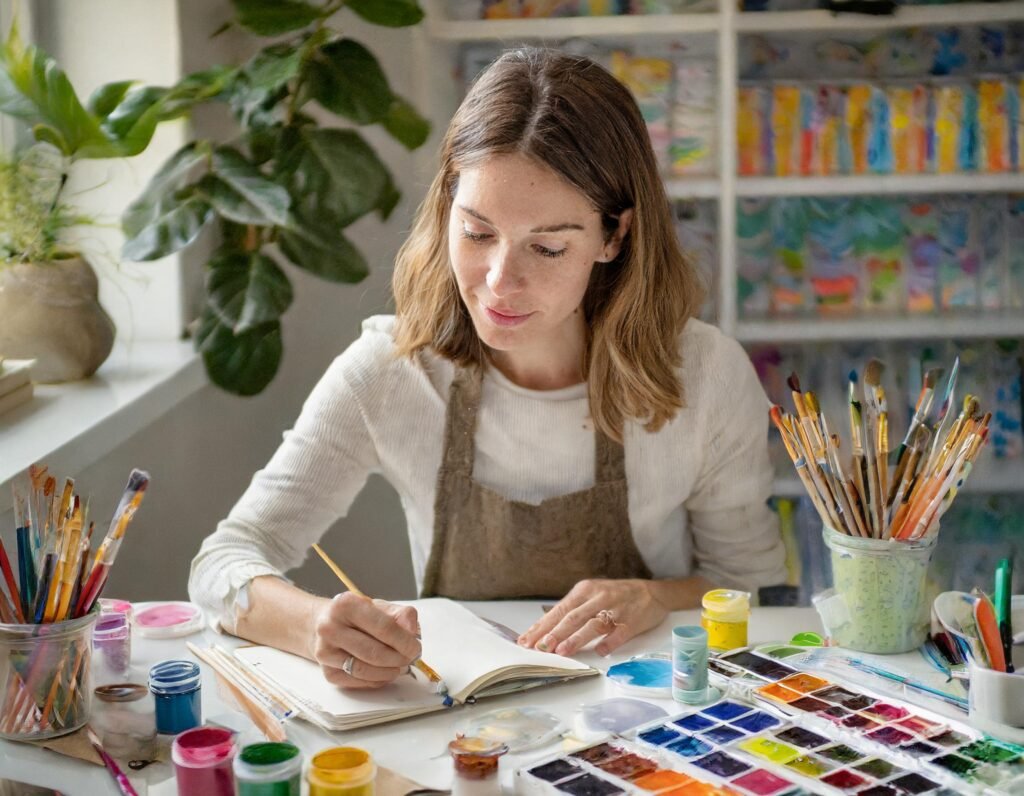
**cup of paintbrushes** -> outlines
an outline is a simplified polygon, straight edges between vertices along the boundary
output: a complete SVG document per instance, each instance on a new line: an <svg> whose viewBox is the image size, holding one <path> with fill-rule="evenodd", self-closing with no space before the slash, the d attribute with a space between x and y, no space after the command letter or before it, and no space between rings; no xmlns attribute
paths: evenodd
<svg viewBox="0 0 1024 796"><path fill-rule="evenodd" d="M66 734L79 729L88 722L92 689L91 676L92 635L99 612L95 610L81 617L65 621L40 624L0 624L0 738L15 740L38 740Z"/></svg>
<svg viewBox="0 0 1024 796"><path fill-rule="evenodd" d="M833 576L833 588L815 597L814 601L831 641L844 648L871 653L898 653L913 650L923 643L928 633L931 601L927 589L927 572L937 536L933 534L918 540L910 541L856 537L836 531L826 526L823 530L824 540L829 549Z"/></svg>

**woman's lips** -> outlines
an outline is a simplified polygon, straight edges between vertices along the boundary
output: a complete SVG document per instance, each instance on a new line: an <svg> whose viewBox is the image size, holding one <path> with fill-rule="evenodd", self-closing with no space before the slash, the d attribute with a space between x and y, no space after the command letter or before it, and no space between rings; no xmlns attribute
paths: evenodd
<svg viewBox="0 0 1024 796"><path fill-rule="evenodd" d="M498 311L489 307L484 307L485 313L488 319L497 326L510 327L516 326L526 321L532 313L521 314Z"/></svg>

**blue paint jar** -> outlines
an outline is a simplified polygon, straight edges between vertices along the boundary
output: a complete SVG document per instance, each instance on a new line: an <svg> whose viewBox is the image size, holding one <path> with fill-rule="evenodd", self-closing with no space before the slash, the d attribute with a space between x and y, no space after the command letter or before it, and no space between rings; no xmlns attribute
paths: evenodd
<svg viewBox="0 0 1024 796"><path fill-rule="evenodd" d="M187 730L200 726L202 722L201 699L201 677L199 665L193 662L181 660L169 660L156 664L151 668L149 676L149 687L154 697L156 706L156 726L159 733L176 735Z"/></svg>

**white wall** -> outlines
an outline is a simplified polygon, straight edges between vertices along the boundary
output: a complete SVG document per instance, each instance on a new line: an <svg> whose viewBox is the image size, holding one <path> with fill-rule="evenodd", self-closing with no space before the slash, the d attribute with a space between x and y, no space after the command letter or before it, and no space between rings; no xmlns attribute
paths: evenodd
<svg viewBox="0 0 1024 796"><path fill-rule="evenodd" d="M241 494L254 471L266 461L297 414L306 395L332 359L358 335L361 318L387 309L392 261L423 189L412 183L412 156L384 136L368 135L394 174L404 197L388 224L366 219L349 231L372 264L372 275L359 286L330 285L289 267L296 298L284 321L284 363L276 380L262 395L249 399L236 398L209 386L83 472L72 474L84 494L91 494L93 515L99 524L107 521L131 467L147 468L154 480L112 573L108 594L134 599L184 598L189 562L200 543ZM41 2L57 25L52 40L86 57L90 65L67 69L77 85L124 78L124 72L106 63L122 46L150 56L152 75L170 68L177 57L185 72L238 57L252 39L233 33L210 41L209 34L230 15L227 0L47 0ZM348 516L331 528L323 542L366 591L388 598L415 596L404 519L395 493L380 479L372 479ZM379 29L358 23L349 12L341 12L336 23L371 48L383 63L395 89L409 96L411 31ZM319 560L311 560L294 575L299 583L327 594L336 592L335 582ZM195 120L198 134L225 124L215 113ZM183 46L175 54L179 31ZM158 275L160 266L145 266Z"/></svg>

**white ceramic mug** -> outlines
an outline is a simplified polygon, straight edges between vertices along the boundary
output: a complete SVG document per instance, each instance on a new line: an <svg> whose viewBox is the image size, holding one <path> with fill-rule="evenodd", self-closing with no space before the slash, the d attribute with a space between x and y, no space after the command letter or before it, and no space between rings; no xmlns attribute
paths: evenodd
<svg viewBox="0 0 1024 796"><path fill-rule="evenodd" d="M969 664L969 711L972 722L987 723L991 722L1017 729L1024 729L1024 645L1015 645L1013 651L1014 673L1000 672L977 665L973 660ZM1024 596L1018 595L1013 597L1012 609L1013 625L1015 629L1024 628Z"/></svg>

